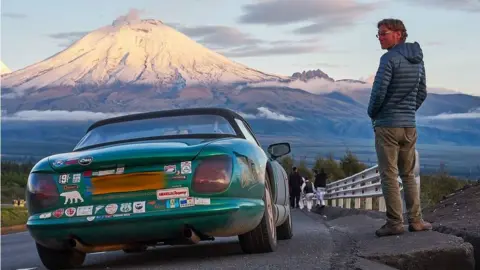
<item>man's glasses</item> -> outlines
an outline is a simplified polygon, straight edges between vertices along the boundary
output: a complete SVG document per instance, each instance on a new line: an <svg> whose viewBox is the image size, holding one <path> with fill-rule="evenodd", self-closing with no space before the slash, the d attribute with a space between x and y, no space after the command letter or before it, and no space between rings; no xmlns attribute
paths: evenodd
<svg viewBox="0 0 480 270"><path fill-rule="evenodd" d="M382 37L387 35L388 34L392 33L392 31L386 31L384 32L379 32L376 36L378 39L381 35Z"/></svg>

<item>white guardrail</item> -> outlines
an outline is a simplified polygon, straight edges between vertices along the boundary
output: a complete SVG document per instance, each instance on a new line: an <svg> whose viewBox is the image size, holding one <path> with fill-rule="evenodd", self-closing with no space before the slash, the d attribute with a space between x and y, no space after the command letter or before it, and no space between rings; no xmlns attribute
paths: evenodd
<svg viewBox="0 0 480 270"><path fill-rule="evenodd" d="M334 206L345 208L350 208L372 210L377 210L382 212L386 212L386 206L382 191L379 172L378 171L378 165L374 166L356 174L340 180L326 184L326 192L324 198L328 206ZM416 160L414 172L418 189L420 190L420 167L418 150L416 153ZM401 177L398 177L400 188L402 199L403 197L403 189ZM373 201L378 199L378 207L373 208ZM405 201L403 198L403 211L406 212Z"/></svg>

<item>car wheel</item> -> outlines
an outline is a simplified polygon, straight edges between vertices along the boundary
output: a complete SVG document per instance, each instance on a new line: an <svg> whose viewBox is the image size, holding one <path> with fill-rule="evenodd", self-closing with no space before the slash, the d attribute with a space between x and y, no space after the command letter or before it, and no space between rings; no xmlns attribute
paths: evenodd
<svg viewBox="0 0 480 270"><path fill-rule="evenodd" d="M85 253L72 249L61 250L51 249L36 243L37 252L42 262L46 268L51 270L56 269L67 269L78 268L84 263L86 255Z"/></svg>
<svg viewBox="0 0 480 270"><path fill-rule="evenodd" d="M292 231L293 226L292 222L291 211L283 224L278 227L277 226L277 231L278 239L281 240L287 240L292 238L293 234L293 229Z"/></svg>
<svg viewBox="0 0 480 270"><path fill-rule="evenodd" d="M272 252L276 250L277 246L277 239L275 221L273 200L271 192L270 183L267 175L266 177L264 197L263 200L265 205L265 209L263 217L261 221L257 227L251 231L241 235L239 235L239 239L242 250L246 253L261 253Z"/></svg>

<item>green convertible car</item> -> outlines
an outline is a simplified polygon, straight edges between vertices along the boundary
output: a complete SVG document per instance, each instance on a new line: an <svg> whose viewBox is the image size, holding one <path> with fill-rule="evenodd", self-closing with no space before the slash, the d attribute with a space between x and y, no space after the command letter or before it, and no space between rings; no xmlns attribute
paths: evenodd
<svg viewBox="0 0 480 270"><path fill-rule="evenodd" d="M134 114L101 120L91 125L84 136L70 153L57 154L44 158L35 165L28 178L27 205L30 216L27 223L27 228L34 239L42 262L48 269L65 269L78 267L83 264L87 253L102 251L122 250L126 252L142 252L149 246L163 245L191 244L220 237L238 236L242 250L247 253L275 252L278 239L290 239L292 235L292 219L290 214L288 181L286 172L276 159L290 152L290 143L280 143L271 145L264 151L244 118L231 110L216 108L195 108Z"/></svg>

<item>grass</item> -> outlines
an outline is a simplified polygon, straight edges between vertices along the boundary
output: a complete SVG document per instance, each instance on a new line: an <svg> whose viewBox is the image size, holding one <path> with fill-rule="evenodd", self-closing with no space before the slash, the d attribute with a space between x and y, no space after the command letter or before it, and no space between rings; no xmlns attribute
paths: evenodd
<svg viewBox="0 0 480 270"><path fill-rule="evenodd" d="M6 208L2 207L1 212L1 228L18 225L22 225L26 224L28 217L28 213L27 208L23 207L18 207Z"/></svg>

